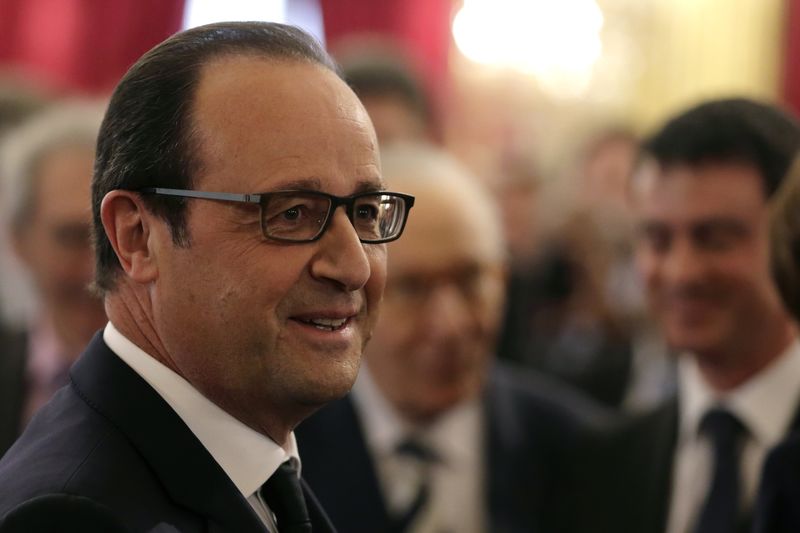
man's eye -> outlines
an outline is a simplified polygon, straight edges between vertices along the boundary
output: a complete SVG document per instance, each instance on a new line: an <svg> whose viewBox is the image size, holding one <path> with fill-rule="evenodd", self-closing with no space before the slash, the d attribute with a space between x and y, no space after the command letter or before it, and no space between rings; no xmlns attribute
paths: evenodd
<svg viewBox="0 0 800 533"><path fill-rule="evenodd" d="M734 232L721 230L722 231L710 231L697 234L697 240L699 245L706 249L713 250L723 250L728 249L736 245L739 241L740 234Z"/></svg>
<svg viewBox="0 0 800 533"><path fill-rule="evenodd" d="M364 204L358 206L356 210L356 214L358 218L366 220L375 220L378 216L378 209L375 205Z"/></svg>
<svg viewBox="0 0 800 533"><path fill-rule="evenodd" d="M737 221L722 221L724 222L711 223L700 226L694 230L693 235L695 241L698 246L706 250L721 251L729 250L735 247L741 242L747 238L748 232L747 226Z"/></svg>
<svg viewBox="0 0 800 533"><path fill-rule="evenodd" d="M302 208L297 206L285 210L282 214L283 218L290 221L297 220L301 216L301 212Z"/></svg>
<svg viewBox="0 0 800 533"><path fill-rule="evenodd" d="M669 232L661 228L654 228L650 227L641 229L638 234L638 239L643 246L655 251L664 251L668 249L671 243L671 236Z"/></svg>

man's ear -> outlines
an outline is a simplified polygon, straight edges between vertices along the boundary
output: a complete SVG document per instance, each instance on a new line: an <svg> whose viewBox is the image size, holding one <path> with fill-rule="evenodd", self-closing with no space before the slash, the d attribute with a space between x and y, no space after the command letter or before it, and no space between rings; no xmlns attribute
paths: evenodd
<svg viewBox="0 0 800 533"><path fill-rule="evenodd" d="M151 227L154 215L147 210L138 193L124 190L113 190L105 195L102 201L100 213L103 227L125 273L136 283L146 284L151 282L158 278L158 271L156 257L151 241Z"/></svg>

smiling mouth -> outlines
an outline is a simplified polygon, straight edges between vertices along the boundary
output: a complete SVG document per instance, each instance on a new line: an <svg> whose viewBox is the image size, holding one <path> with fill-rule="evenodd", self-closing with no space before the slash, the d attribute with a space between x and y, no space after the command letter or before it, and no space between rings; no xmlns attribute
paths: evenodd
<svg viewBox="0 0 800 533"><path fill-rule="evenodd" d="M298 318L297 321L314 327L323 331L336 331L345 327L349 320L349 318L332 319L324 318L312 318L310 319Z"/></svg>

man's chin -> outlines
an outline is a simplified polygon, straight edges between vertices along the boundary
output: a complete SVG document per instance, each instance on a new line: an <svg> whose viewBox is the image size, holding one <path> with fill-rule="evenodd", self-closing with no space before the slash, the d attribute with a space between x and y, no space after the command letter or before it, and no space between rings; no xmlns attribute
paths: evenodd
<svg viewBox="0 0 800 533"><path fill-rule="evenodd" d="M296 401L300 404L315 410L322 407L326 404L344 397L351 389L355 382L357 372L349 376L338 376L336 380L327 380L322 383L312 383L307 385L304 389L305 394L297 394Z"/></svg>
<svg viewBox="0 0 800 533"><path fill-rule="evenodd" d="M681 352L689 352L697 354L712 353L718 352L723 344L720 340L720 336L711 331L697 331L699 330L687 331L672 331L667 336L667 342L673 350Z"/></svg>

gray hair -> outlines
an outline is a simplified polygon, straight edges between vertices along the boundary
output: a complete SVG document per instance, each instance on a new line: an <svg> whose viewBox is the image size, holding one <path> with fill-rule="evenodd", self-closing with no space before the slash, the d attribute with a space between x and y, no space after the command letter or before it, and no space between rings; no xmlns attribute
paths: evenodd
<svg viewBox="0 0 800 533"><path fill-rule="evenodd" d="M494 256L504 262L507 258L507 251L502 222L495 199L484 183L449 153L428 143L412 142L395 144L381 148L381 165L384 178L390 189L417 195L417 205L426 201L426 192L430 192L432 188L445 191L455 199L467 202L475 218L479 220L486 231L488 238L485 244Z"/></svg>
<svg viewBox="0 0 800 533"><path fill-rule="evenodd" d="M34 207L37 169L46 156L61 148L69 146L84 146L94 149L95 144L105 108L105 103L85 101L73 101L55 105L33 116L17 127L8 131L0 145L0 179L2 179L2 204L4 221L12 231L16 231L23 226ZM90 191L86 190L88 200Z"/></svg>

